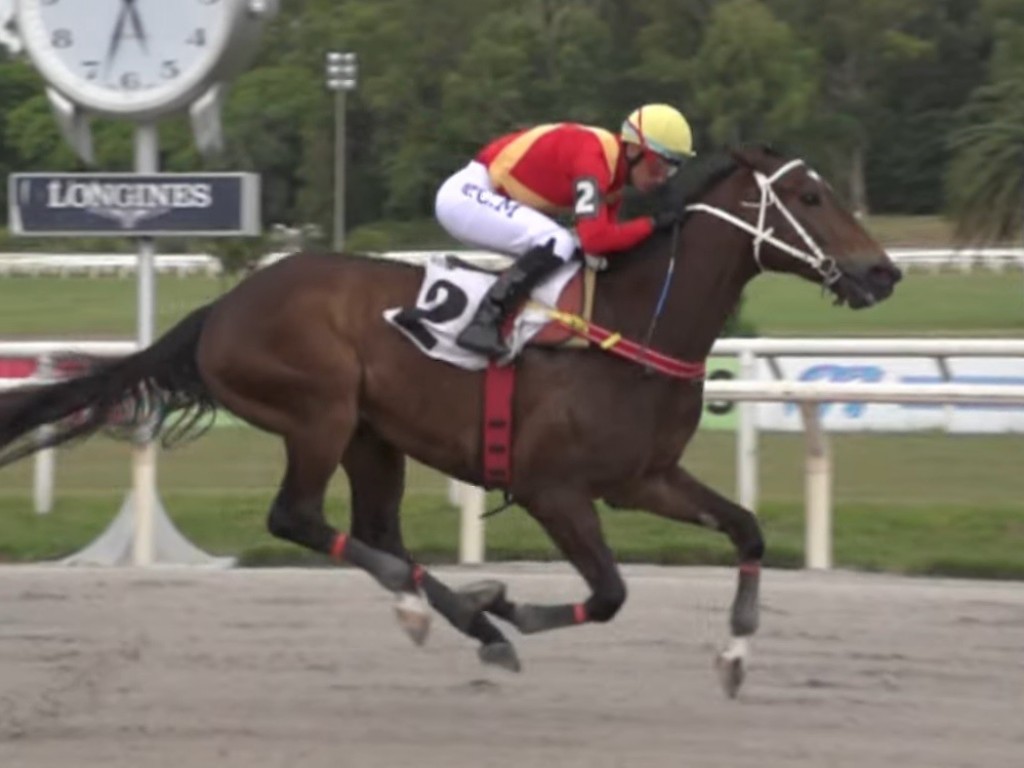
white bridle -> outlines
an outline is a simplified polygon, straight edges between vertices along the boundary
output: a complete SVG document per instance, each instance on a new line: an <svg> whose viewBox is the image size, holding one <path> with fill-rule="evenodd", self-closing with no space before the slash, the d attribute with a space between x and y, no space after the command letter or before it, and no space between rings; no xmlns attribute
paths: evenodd
<svg viewBox="0 0 1024 768"><path fill-rule="evenodd" d="M834 259L825 254L796 218L777 196L772 185L790 171L805 164L801 159L794 159L781 166L769 177L755 170L753 174L761 193L759 202L742 202L741 205L758 208L756 226L737 216L720 208L703 203L697 203L686 206L686 211L703 211L723 220L753 235L753 255L758 268L765 271L761 260L761 245L766 242L783 252L809 265L822 276L823 285L830 286L843 276ZM767 210L774 205L801 239L807 250L794 247L775 236L774 229L766 226Z"/></svg>

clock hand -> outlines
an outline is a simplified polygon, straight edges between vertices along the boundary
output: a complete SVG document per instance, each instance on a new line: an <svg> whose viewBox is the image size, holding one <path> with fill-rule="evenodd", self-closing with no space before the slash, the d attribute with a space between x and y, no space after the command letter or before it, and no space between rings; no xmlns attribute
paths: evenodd
<svg viewBox="0 0 1024 768"><path fill-rule="evenodd" d="M105 75L108 73L119 50L121 42L125 37L125 23L129 20L134 30L134 35L139 41L144 52L148 53L148 49L146 35L134 0L122 0L122 6L109 45L104 67Z"/></svg>
<svg viewBox="0 0 1024 768"><path fill-rule="evenodd" d="M114 61L114 57L118 54L118 50L121 46L121 34L125 24L125 9L129 6L125 6L118 15L118 22L114 27L114 32L111 36L111 44L106 47L106 57L103 61L103 73L104 77L110 74L111 70L111 66Z"/></svg>
<svg viewBox="0 0 1024 768"><path fill-rule="evenodd" d="M135 0L125 0L130 10L129 11L136 38L139 42L142 49L148 56L148 49L147 38Z"/></svg>

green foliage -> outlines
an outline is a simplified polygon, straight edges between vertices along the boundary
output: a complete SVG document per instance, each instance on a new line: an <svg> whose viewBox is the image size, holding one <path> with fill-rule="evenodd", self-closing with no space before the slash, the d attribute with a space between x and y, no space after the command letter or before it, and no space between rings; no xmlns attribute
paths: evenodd
<svg viewBox="0 0 1024 768"><path fill-rule="evenodd" d="M215 257L220 261L224 275L231 277L249 272L256 268L258 261L269 252L269 244L266 238L246 237L248 238L221 238L211 239L205 242L203 251Z"/></svg>
<svg viewBox="0 0 1024 768"><path fill-rule="evenodd" d="M938 573L1024 579L1024 529L1022 525L1024 482L1017 466L1015 436L972 436L918 435L839 435L832 442L836 471L835 559L840 567L915 573ZM200 441L160 455L160 480L164 504L181 532L207 552L241 556L246 564L323 563L323 558L272 538L266 529L265 516L284 468L279 440L250 429L224 427L212 430ZM60 453L56 507L50 515L36 515L31 509L32 463L24 461L3 469L0 496L0 561L27 561L57 558L78 550L102 532L122 502L130 456L125 445L99 437ZM761 456L761 503L758 512L768 543L768 564L796 568L803 562L802 435L764 434ZM735 556L726 537L718 532L601 506L602 527L620 560L672 563L730 563ZM444 478L410 461L402 514L404 539L420 561L453 561L458 542L458 512L447 503ZM515 506L487 522L488 560L559 557L537 523ZM724 494L733 493L735 441L729 433L701 431L686 453L686 467ZM326 513L331 523L348 527L348 487L340 471L327 494Z"/></svg>
<svg viewBox="0 0 1024 768"><path fill-rule="evenodd" d="M1020 232L1024 224L1024 182L1021 177L1024 166L1024 77L1007 79L977 91L963 114L965 126L952 135L951 146L955 156L950 168L948 182L951 205L958 223L957 235L961 239L988 241L1007 238Z"/></svg>
<svg viewBox="0 0 1024 768"><path fill-rule="evenodd" d="M1024 69L1024 12L1018 0L476 0L291 0L270 27L254 66L233 85L227 105L227 151L209 167L254 170L262 173L266 225L313 222L329 232L333 197L335 100L324 88L324 53L348 49L360 55L360 86L347 96L346 208L349 231L373 224L364 236L377 245L389 239L377 222L429 217L437 185L496 134L534 123L573 120L614 128L635 105L653 100L675 103L690 117L701 152L730 141L772 141L809 159L860 210L936 213L944 205L943 178L955 178L954 214L976 221L973 211L989 208L1003 231L1014 223L1004 206L1014 203L1003 187L959 179L979 154L988 163L1004 154L968 147L985 135L984 121L1016 120L1011 105L995 108L994 102L1014 98L1011 85ZM25 61L0 59L0 172L82 169L60 138L37 76ZM99 168L115 170L131 167L131 127L99 119L94 128ZM162 125L162 168L185 171L205 165L194 149L187 120L180 117Z"/></svg>
<svg viewBox="0 0 1024 768"><path fill-rule="evenodd" d="M730 0L715 7L700 49L691 65L694 81L702 85L695 92L693 103L698 115L707 123L710 136L715 142L738 144L753 141L771 142L794 134L807 122L816 103L820 68L813 49L800 43L787 24L776 19L769 8L756 0Z"/></svg>
<svg viewBox="0 0 1024 768"><path fill-rule="evenodd" d="M918 21L916 27L921 35L935 41L935 54L916 58L891 71L882 85L880 105L869 127L870 152L866 167L873 207L882 210L901 210L908 213L925 213L940 210L944 202L944 176L950 161L949 134L956 126L956 113L968 100L972 90L985 80L988 69L987 55L992 45L992 25L985 22L977 3L952 0L934 3L933 10Z"/></svg>

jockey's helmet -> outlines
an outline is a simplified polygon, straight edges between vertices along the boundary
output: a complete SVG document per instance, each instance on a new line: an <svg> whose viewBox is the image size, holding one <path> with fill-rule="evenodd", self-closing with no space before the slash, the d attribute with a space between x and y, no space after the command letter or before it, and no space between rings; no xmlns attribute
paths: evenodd
<svg viewBox="0 0 1024 768"><path fill-rule="evenodd" d="M694 154L692 146L692 132L687 120L678 110L668 104L647 104L633 111L623 122L620 135L623 142L637 145L663 158L673 165L677 165Z"/></svg>

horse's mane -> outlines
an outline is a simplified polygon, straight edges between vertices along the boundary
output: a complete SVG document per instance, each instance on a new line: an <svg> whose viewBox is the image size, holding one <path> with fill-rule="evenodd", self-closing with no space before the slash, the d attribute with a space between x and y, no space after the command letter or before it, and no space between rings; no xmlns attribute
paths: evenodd
<svg viewBox="0 0 1024 768"><path fill-rule="evenodd" d="M728 147L697 156L693 159L683 164L678 174L659 192L654 195L649 205L652 212L659 210L680 210L700 200L717 185L743 164L737 159L736 152L750 153L754 152L777 158L784 156L770 144L753 143L734 147Z"/></svg>

